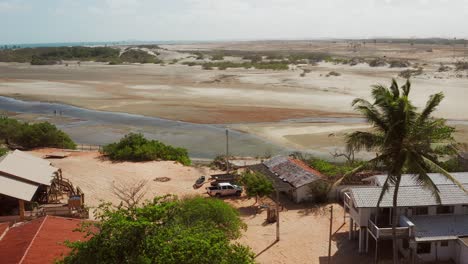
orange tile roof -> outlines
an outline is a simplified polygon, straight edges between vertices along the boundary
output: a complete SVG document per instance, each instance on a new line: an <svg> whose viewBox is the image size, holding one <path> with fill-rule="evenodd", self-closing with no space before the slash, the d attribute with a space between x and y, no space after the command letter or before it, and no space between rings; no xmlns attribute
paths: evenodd
<svg viewBox="0 0 468 264"><path fill-rule="evenodd" d="M56 260L69 253L71 250L62 243L67 240L72 242L80 240L85 240L84 233L74 231L80 224L83 220L50 216L46 216L20 225L16 227L12 227L0 241L0 259L4 264L11 263L31 264L34 263L52 263Z"/></svg>
<svg viewBox="0 0 468 264"><path fill-rule="evenodd" d="M324 178L322 177L326 177L325 176L317 170L316 170L308 165L304 162L300 160L292 158L289 158L289 160L299 166L303 169L310 172L311 173L315 175Z"/></svg>

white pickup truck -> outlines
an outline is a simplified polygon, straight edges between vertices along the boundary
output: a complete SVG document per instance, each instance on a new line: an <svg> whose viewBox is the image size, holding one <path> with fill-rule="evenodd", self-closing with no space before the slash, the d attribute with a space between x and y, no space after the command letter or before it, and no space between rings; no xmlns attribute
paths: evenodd
<svg viewBox="0 0 468 264"><path fill-rule="evenodd" d="M242 187L228 183L218 183L216 186L206 187L207 193L211 196L221 197L222 196L236 195L239 196L241 195L243 190Z"/></svg>

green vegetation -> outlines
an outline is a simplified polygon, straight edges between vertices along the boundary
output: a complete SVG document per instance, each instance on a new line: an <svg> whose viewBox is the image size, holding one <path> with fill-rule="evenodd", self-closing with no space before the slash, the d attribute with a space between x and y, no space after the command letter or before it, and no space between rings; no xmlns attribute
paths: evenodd
<svg viewBox="0 0 468 264"><path fill-rule="evenodd" d="M11 118L3 117L0 120L0 139L3 140L6 145L28 149L43 147L53 147L71 149L75 149L76 145L69 137L69 136L48 122L28 124L29 123L23 123Z"/></svg>
<svg viewBox="0 0 468 264"><path fill-rule="evenodd" d="M408 69L400 72L399 75L400 77L408 79L413 76L421 75L423 72L423 68L421 67L416 68L418 69Z"/></svg>
<svg viewBox="0 0 468 264"><path fill-rule="evenodd" d="M457 71L464 70L468 70L468 62L460 61L459 61L455 63L455 66Z"/></svg>
<svg viewBox="0 0 468 264"><path fill-rule="evenodd" d="M314 182L309 185L310 191L314 198L315 202L323 203L328 201L328 195L330 191L332 186L329 182L321 180L319 180Z"/></svg>
<svg viewBox="0 0 468 264"><path fill-rule="evenodd" d="M402 68L409 67L410 65L409 61L403 60L391 60L389 63L391 68Z"/></svg>
<svg viewBox="0 0 468 264"><path fill-rule="evenodd" d="M446 120L430 117L445 97L442 93L431 95L424 108L420 113L409 99L412 84L408 81L400 88L394 79L390 87L379 85L374 86L372 92L373 102L358 98L352 102L355 110L361 113L374 128L371 132L356 131L348 135L346 139L348 149L375 151L378 155L366 164L356 168L352 173L361 170L370 165L382 164L387 172L387 179L382 188L382 194L379 198L377 205L379 207L384 193L389 190L389 186L393 185L393 211L397 210L398 195L402 174L408 172L414 174L414 178L432 192L438 201L440 201L438 189L427 172L439 172L462 189L462 185L445 170L440 166L439 157L444 156L450 156L456 154L456 143L452 135L455 129L446 125ZM394 213L392 223L393 247L393 262L398 264L398 250L396 232L396 226L398 222L398 215Z"/></svg>
<svg viewBox="0 0 468 264"><path fill-rule="evenodd" d="M303 160L308 164L308 165L317 170L326 176L327 176L331 179L333 179L339 176L342 176L349 172L353 170L356 164L351 165L345 164L332 163L328 161L322 159L314 158L307 158Z"/></svg>
<svg viewBox="0 0 468 264"><path fill-rule="evenodd" d="M38 65L51 64L63 60L99 61L107 61L119 57L119 50L117 49L106 47L40 47L36 48L27 48L11 50L0 50L0 62L30 62L33 64Z"/></svg>
<svg viewBox="0 0 468 264"><path fill-rule="evenodd" d="M99 221L86 224L81 228L92 236L88 241L68 243L73 251L60 262L69 264L80 263L135 263L176 264L180 263L191 264L204 263L247 264L254 263L254 255L250 248L230 241L240 237L241 231L247 227L241 220L237 210L221 200L217 199L197 197L181 199L171 196L159 197L139 208L114 208L107 204L101 205L98 217Z"/></svg>
<svg viewBox="0 0 468 264"><path fill-rule="evenodd" d="M255 63L249 62L238 63L226 61L222 61L224 62L209 62L197 65L202 65L202 68L206 70L210 70L216 67L220 70L224 70L228 68L243 68L247 69L252 68L260 69L281 70L288 70L289 68L289 62L287 61L273 62L259 62ZM195 64L191 64L192 66Z"/></svg>
<svg viewBox="0 0 468 264"><path fill-rule="evenodd" d="M386 66L387 64L386 60L380 58L376 58L374 59L373 59L369 61L368 60L368 65L371 67L379 67Z"/></svg>
<svg viewBox="0 0 468 264"><path fill-rule="evenodd" d="M263 57L261 55L255 54L249 54L244 56L243 55L242 59L247 60L249 60L254 63L261 61L262 61Z"/></svg>
<svg viewBox="0 0 468 264"><path fill-rule="evenodd" d="M212 60L224 60L224 54L215 54L212 56Z"/></svg>
<svg viewBox="0 0 468 264"><path fill-rule="evenodd" d="M155 140L148 140L141 134L130 133L120 140L119 142L110 144L103 147L103 153L112 160L119 161L140 161L163 160L170 160L177 161L184 165L190 165L191 163L187 150L183 148L178 148L167 145Z"/></svg>
<svg viewBox="0 0 468 264"><path fill-rule="evenodd" d="M9 150L6 148L0 147L0 157L3 156L8 153Z"/></svg>
<svg viewBox="0 0 468 264"><path fill-rule="evenodd" d="M256 203L259 197L269 196L274 190L272 182L264 175L258 172L247 171L241 175L240 182L245 188L248 197L256 197Z"/></svg>
<svg viewBox="0 0 468 264"><path fill-rule="evenodd" d="M121 54L120 59L121 61L131 63L155 63L156 59L156 56L152 55L145 51L141 50L134 49L130 49L125 51L125 52Z"/></svg>
<svg viewBox="0 0 468 264"><path fill-rule="evenodd" d="M326 76L326 77L335 76L340 76L341 74L337 72L333 71L329 72Z"/></svg>

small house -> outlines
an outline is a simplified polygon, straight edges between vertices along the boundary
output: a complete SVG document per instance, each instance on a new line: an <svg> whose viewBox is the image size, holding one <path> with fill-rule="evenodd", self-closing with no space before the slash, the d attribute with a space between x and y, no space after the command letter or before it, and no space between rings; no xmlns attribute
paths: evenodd
<svg viewBox="0 0 468 264"><path fill-rule="evenodd" d="M267 176L273 181L275 188L278 188L281 192L286 194L292 200L297 203L314 200L314 194L311 189L311 186L316 182L325 180L325 177L318 171L312 168L300 160L286 156L276 156L267 160L260 164L249 167L253 170L257 171Z"/></svg>

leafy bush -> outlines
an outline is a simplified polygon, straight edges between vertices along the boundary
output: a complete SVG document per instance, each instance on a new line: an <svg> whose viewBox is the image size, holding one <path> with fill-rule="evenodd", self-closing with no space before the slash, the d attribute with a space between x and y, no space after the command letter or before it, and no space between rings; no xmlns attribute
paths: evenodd
<svg viewBox="0 0 468 264"><path fill-rule="evenodd" d="M326 202L328 199L328 192L329 194L331 188L331 184L327 182L322 180L319 180L314 182L309 185L310 191L310 192L314 197L315 201L320 203L322 202Z"/></svg>
<svg viewBox="0 0 468 264"><path fill-rule="evenodd" d="M208 70L210 70L216 67L220 70L224 70L228 68L243 68L247 69L252 68L260 69L283 70L288 70L289 68L289 62L285 61L277 62L262 62L252 63L250 62L238 63L226 61L222 61L224 62L210 62L201 64L203 69Z"/></svg>
<svg viewBox="0 0 468 264"><path fill-rule="evenodd" d="M464 70L468 70L468 62L459 61L455 63L455 66L457 71Z"/></svg>
<svg viewBox="0 0 468 264"><path fill-rule="evenodd" d="M416 76L422 74L424 68L420 67L416 69L408 69L400 72L399 75L400 77L408 79L413 76Z"/></svg>
<svg viewBox="0 0 468 264"><path fill-rule="evenodd" d="M185 263L189 264L202 263L247 264L254 263L254 254L248 247L235 243L231 243L230 239L240 238L240 232L245 226L240 219L238 211L221 200L215 199L198 197L179 200L171 196L157 197L151 202L140 208L133 209L115 208L105 204L100 206L101 212L98 217L99 221L92 224L85 224L82 229L93 235L88 241L68 243L73 251L61 261L64 263L143 263L170 264Z"/></svg>
<svg viewBox="0 0 468 264"><path fill-rule="evenodd" d="M170 160L177 161L184 165L190 165L191 163L187 150L183 148L178 148L167 145L155 140L148 140L141 134L130 133L120 140L119 142L110 144L103 147L103 154L107 156L112 160L123 161L140 161L163 160Z"/></svg>
<svg viewBox="0 0 468 264"><path fill-rule="evenodd" d="M212 60L224 60L224 55L222 54L216 54L212 56Z"/></svg>
<svg viewBox="0 0 468 264"><path fill-rule="evenodd" d="M326 77L333 76L340 76L341 74L337 72L333 71L329 72L326 76Z"/></svg>
<svg viewBox="0 0 468 264"><path fill-rule="evenodd" d="M264 175L259 172L254 172L248 171L243 173L240 179L240 183L245 187L246 191L248 197L256 197L257 200L259 196L262 197L270 195L274 190L273 183Z"/></svg>
<svg viewBox="0 0 468 264"><path fill-rule="evenodd" d="M402 68L409 67L410 65L410 63L408 61L404 60L393 60L389 62L391 68Z"/></svg>
<svg viewBox="0 0 468 264"><path fill-rule="evenodd" d="M11 50L0 50L0 61L5 62L30 62L34 65L41 65L52 64L60 60L103 61L103 62L118 58L120 50L108 47L39 47L35 48L26 48Z"/></svg>
<svg viewBox="0 0 468 264"><path fill-rule="evenodd" d="M373 59L369 61L368 60L368 65L371 67L379 67L386 66L387 64L387 63L384 59L378 58L374 58L376 59Z"/></svg>
<svg viewBox="0 0 468 264"><path fill-rule="evenodd" d="M69 137L69 136L60 130L59 130L53 125L47 122L30 124L26 123L22 123L16 120L4 117L5 118L0 118L0 138L8 145L14 145L29 149L43 147L53 147L71 149L75 149L76 145Z"/></svg>
<svg viewBox="0 0 468 264"><path fill-rule="evenodd" d="M154 63L156 58L156 56L152 55L147 52L142 50L130 49L121 54L120 58L123 62L136 63Z"/></svg>

